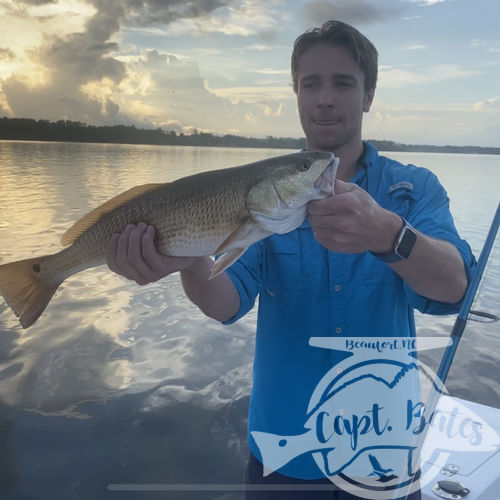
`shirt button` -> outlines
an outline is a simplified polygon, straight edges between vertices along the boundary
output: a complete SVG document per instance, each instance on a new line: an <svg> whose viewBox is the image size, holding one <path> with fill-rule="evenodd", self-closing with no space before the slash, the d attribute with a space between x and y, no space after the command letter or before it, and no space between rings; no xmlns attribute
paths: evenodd
<svg viewBox="0 0 500 500"><path fill-rule="evenodd" d="M335 331L336 334L340 334L342 332L342 328L341 327L337 327L336 326Z"/></svg>
<svg viewBox="0 0 500 500"><path fill-rule="evenodd" d="M333 288L335 289L333 290L337 292L341 290L341 286L340 285L335 285Z"/></svg>

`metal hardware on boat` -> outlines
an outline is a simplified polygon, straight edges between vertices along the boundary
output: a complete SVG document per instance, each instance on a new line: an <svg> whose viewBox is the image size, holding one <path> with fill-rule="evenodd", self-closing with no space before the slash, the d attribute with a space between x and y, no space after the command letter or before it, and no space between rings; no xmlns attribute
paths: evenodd
<svg viewBox="0 0 500 500"><path fill-rule="evenodd" d="M470 310L469 315L473 315L485 319L481 319L470 317L469 318L470 320L478 322L488 323L492 323L497 321L500 319L497 315L487 312L476 310Z"/></svg>
<svg viewBox="0 0 500 500"><path fill-rule="evenodd" d="M452 464L446 464L441 470L441 474L447 477L449 477L453 476L458 473L459 469L459 466Z"/></svg>
<svg viewBox="0 0 500 500"><path fill-rule="evenodd" d="M457 481L443 480L440 481L434 486L432 491L439 497L444 499L459 500L465 497L470 493L470 489L466 487Z"/></svg>

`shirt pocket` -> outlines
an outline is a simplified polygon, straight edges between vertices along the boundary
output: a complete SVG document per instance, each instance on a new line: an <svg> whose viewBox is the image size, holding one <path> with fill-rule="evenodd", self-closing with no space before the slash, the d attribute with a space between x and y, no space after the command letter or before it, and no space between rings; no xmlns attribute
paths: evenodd
<svg viewBox="0 0 500 500"><path fill-rule="evenodd" d="M394 285L398 278L398 276L388 265L369 253L367 253L361 266L361 284L367 286Z"/></svg>
<svg viewBox="0 0 500 500"><path fill-rule="evenodd" d="M273 235L266 240L263 275L263 282L266 292L270 295L282 294L287 291L298 291L307 289L311 283L312 272L311 267L311 235L309 229L298 229L283 235Z"/></svg>

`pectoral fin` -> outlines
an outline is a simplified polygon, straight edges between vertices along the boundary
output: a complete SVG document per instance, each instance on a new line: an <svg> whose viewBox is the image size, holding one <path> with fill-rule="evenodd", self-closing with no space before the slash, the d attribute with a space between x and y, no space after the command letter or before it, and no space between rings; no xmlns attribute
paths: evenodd
<svg viewBox="0 0 500 500"><path fill-rule="evenodd" d="M213 278L224 271L242 255L250 245L268 236L272 233L257 226L251 219L247 219L226 238L219 246L214 253L217 254L223 254L213 265L209 279Z"/></svg>
<svg viewBox="0 0 500 500"><path fill-rule="evenodd" d="M244 248L236 248L230 251L223 254L214 264L211 269L211 273L208 279L212 279L214 278L225 270L234 262L246 251L246 247Z"/></svg>
<svg viewBox="0 0 500 500"><path fill-rule="evenodd" d="M254 221L250 219L247 219L230 234L219 246L214 253L218 254L235 249L243 249L241 253L252 244L272 234L272 232L266 230L256 225Z"/></svg>

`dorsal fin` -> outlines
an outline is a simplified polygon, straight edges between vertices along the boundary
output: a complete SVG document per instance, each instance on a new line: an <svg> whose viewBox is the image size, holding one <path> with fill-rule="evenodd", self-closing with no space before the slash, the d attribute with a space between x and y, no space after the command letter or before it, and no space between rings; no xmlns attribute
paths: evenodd
<svg viewBox="0 0 500 500"><path fill-rule="evenodd" d="M165 184L159 183L152 183L133 187L112 198L96 208L79 220L63 234L61 241L62 245L66 246L71 244L88 229L94 225L102 216L131 201Z"/></svg>

